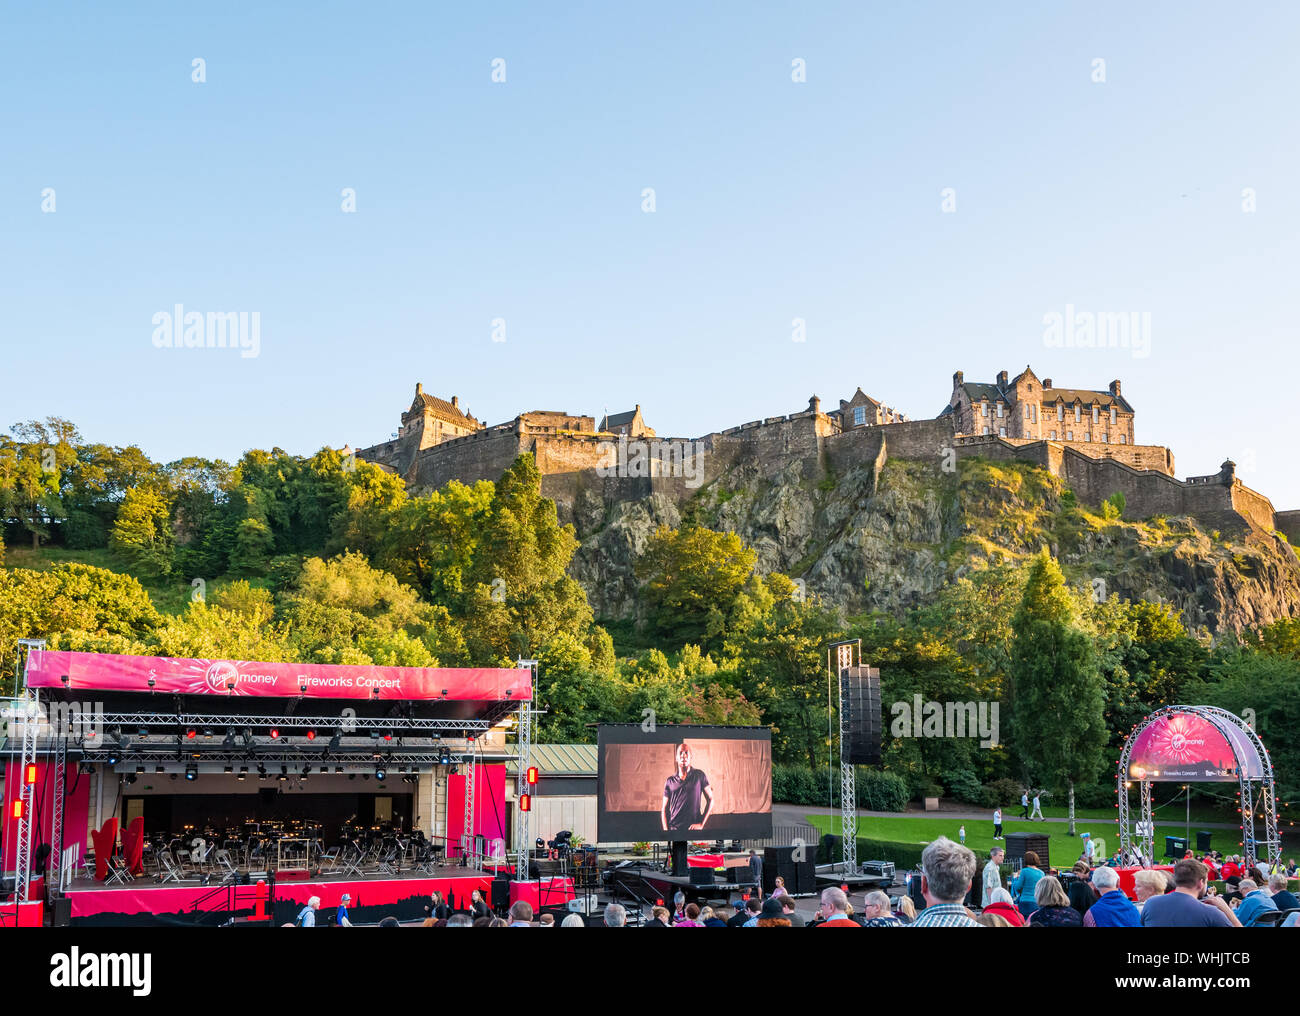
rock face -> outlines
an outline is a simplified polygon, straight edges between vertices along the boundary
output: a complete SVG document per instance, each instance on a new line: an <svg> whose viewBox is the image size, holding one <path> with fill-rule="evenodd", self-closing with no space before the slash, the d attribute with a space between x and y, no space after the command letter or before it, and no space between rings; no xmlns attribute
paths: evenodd
<svg viewBox="0 0 1300 1016"><path fill-rule="evenodd" d="M1161 600L1176 605L1190 629L1236 630L1300 613L1300 559L1282 536L1249 528L1219 533L1189 515L1137 520L1107 517L1094 506L1074 507L1059 478L1029 463L962 459L945 472L933 461L892 459L882 465L861 465L811 483L797 464L772 475L740 464L683 500L659 493L638 501L605 502L595 491L586 491L573 502L572 516L581 544L570 571L583 585L598 618L635 619L638 599L634 563L656 527L694 524L735 532L757 552L759 572L781 571L806 583L807 590L849 614L874 609L898 615L927 602L946 584L972 570L1022 559L1045 545L1052 546L1069 578L1129 599Z"/></svg>

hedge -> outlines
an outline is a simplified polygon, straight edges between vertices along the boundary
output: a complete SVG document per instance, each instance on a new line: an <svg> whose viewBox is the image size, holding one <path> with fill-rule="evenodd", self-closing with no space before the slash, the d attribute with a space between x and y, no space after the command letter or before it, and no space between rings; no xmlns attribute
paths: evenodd
<svg viewBox="0 0 1300 1016"><path fill-rule="evenodd" d="M777 764L773 766L773 800L777 802L804 805L839 806L840 782L837 773L832 779L826 771L817 771L802 766ZM855 784L857 807L872 811L904 812L909 798L907 783L893 772L857 767Z"/></svg>

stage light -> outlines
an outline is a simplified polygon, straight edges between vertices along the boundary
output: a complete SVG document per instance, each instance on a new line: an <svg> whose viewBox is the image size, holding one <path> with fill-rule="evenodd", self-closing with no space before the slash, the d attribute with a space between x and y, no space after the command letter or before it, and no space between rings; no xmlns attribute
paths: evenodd
<svg viewBox="0 0 1300 1016"><path fill-rule="evenodd" d="M310 764L305 764L302 768L302 775L305 779L310 773L311 768Z"/></svg>
<svg viewBox="0 0 1300 1016"><path fill-rule="evenodd" d="M157 765L155 768L155 774L162 774L165 772L165 768L161 765Z"/></svg>
<svg viewBox="0 0 1300 1016"><path fill-rule="evenodd" d="M70 680L69 675L65 674L60 677L61 682L65 688L69 686Z"/></svg>
<svg viewBox="0 0 1300 1016"><path fill-rule="evenodd" d="M222 749L228 751L233 750L235 746L235 738L234 731L230 729L227 733L222 743Z"/></svg>
<svg viewBox="0 0 1300 1016"><path fill-rule="evenodd" d="M135 768L135 773L139 775L145 773L145 767L138 764Z"/></svg>
<svg viewBox="0 0 1300 1016"><path fill-rule="evenodd" d="M539 772L537 767L528 767L526 774L526 783L531 786L537 785Z"/></svg>
<svg viewBox="0 0 1300 1016"><path fill-rule="evenodd" d="M341 774L345 771L342 766L336 766L334 770L335 774ZM322 768L327 768L326 766Z"/></svg>
<svg viewBox="0 0 1300 1016"><path fill-rule="evenodd" d="M25 773L25 782L29 785L34 785L37 781L38 768L36 764L30 764L26 766Z"/></svg>
<svg viewBox="0 0 1300 1016"><path fill-rule="evenodd" d="M307 730L306 736L309 741L314 740L316 736L315 730Z"/></svg>
<svg viewBox="0 0 1300 1016"><path fill-rule="evenodd" d="M244 781L248 772L248 767L240 767L237 777L238 781Z"/></svg>
<svg viewBox="0 0 1300 1016"><path fill-rule="evenodd" d="M522 812L527 812L531 811L531 794L525 793L520 795L518 800L519 810Z"/></svg>
<svg viewBox="0 0 1300 1016"><path fill-rule="evenodd" d="M114 766L120 762L120 755L115 752L109 752L107 756L107 764L110 766Z"/></svg>
<svg viewBox="0 0 1300 1016"><path fill-rule="evenodd" d="M375 770L375 776L376 780L381 782L385 780L386 776L386 770L381 766L377 766Z"/></svg>
<svg viewBox="0 0 1300 1016"><path fill-rule="evenodd" d="M185 771L185 776L186 780L192 782L196 780L198 774L197 771L197 766L193 765L187 765Z"/></svg>
<svg viewBox="0 0 1300 1016"><path fill-rule="evenodd" d="M270 733L270 737L273 739L279 739L279 732L278 728L271 728Z"/></svg>
<svg viewBox="0 0 1300 1016"><path fill-rule="evenodd" d="M145 740L148 736L148 727L142 726L138 728L137 734L140 740Z"/></svg>
<svg viewBox="0 0 1300 1016"><path fill-rule="evenodd" d="M125 777L123 782L127 785L132 785L136 782L138 777L134 774L130 774Z"/></svg>
<svg viewBox="0 0 1300 1016"><path fill-rule="evenodd" d="M23 803L20 799L13 802L12 813L12 819L21 819L23 814Z"/></svg>
<svg viewBox="0 0 1300 1016"><path fill-rule="evenodd" d="M283 779L287 778L288 770L287 765L282 764L280 768L280 778Z"/></svg>
<svg viewBox="0 0 1300 1016"><path fill-rule="evenodd" d="M148 686L151 690L156 686L156 681L154 677L150 676L147 682Z"/></svg>
<svg viewBox="0 0 1300 1016"><path fill-rule="evenodd" d="M307 686L306 682L300 682L299 685L300 694L305 695L307 690Z"/></svg>
<svg viewBox="0 0 1300 1016"><path fill-rule="evenodd" d="M229 765L224 767L223 772L226 774L232 774L234 771L233 767Z"/></svg>
<svg viewBox="0 0 1300 1016"><path fill-rule="evenodd" d="M390 732L385 732L383 735L383 739L386 741L391 741L393 738L393 734Z"/></svg>
<svg viewBox="0 0 1300 1016"><path fill-rule="evenodd" d="M372 689L372 699L377 700L380 698L380 689L376 687L377 688Z"/></svg>
<svg viewBox="0 0 1300 1016"><path fill-rule="evenodd" d="M327 751L332 753L338 751L341 745L342 732L340 731L334 733L329 742L327 749Z"/></svg>
<svg viewBox="0 0 1300 1016"><path fill-rule="evenodd" d="M193 739L197 736L197 731L193 728L188 728L185 735L187 739Z"/></svg>

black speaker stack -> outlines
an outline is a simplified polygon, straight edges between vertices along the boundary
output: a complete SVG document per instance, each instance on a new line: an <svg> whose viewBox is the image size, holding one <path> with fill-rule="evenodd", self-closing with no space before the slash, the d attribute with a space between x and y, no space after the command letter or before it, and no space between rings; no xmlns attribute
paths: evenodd
<svg viewBox="0 0 1300 1016"><path fill-rule="evenodd" d="M879 668L859 666L842 669L840 677L840 707L846 719L847 741L842 747L842 756L851 764L872 765L879 764L881 760L881 710Z"/></svg>
<svg viewBox="0 0 1300 1016"><path fill-rule="evenodd" d="M774 891L776 877L782 877L786 891L793 895L803 895L816 893L816 876L815 863L812 859L795 860L795 846L769 846L764 849L764 861L762 869L763 890L766 895Z"/></svg>
<svg viewBox="0 0 1300 1016"><path fill-rule="evenodd" d="M1039 867L1045 871L1050 867L1049 848L1050 839L1048 835L1024 832L1008 833L1005 838L1006 848L1006 856L1008 861L1022 860L1027 852L1031 851L1035 853L1039 860Z"/></svg>

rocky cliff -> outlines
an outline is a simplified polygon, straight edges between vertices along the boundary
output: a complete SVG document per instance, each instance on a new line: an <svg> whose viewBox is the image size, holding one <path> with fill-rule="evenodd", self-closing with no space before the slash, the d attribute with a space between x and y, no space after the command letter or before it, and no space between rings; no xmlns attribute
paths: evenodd
<svg viewBox="0 0 1300 1016"><path fill-rule="evenodd" d="M1149 519L1108 518L1098 505L1074 505L1060 478L1029 463L963 459L953 462L883 458L811 482L798 462L774 474L741 463L684 499L658 493L637 501L606 501L595 491L580 492L570 510L581 544L571 569L601 618L634 618L637 602L634 563L656 526L690 523L736 532L757 551L759 571L783 571L847 613L874 609L897 614L924 603L945 584L973 569L1017 560L1045 545L1052 546L1072 582L1103 582L1105 591L1130 599L1161 599L1176 605L1190 629L1236 630L1300 613L1300 559L1282 536L1254 529L1215 530L1189 515L1161 516Z"/></svg>

